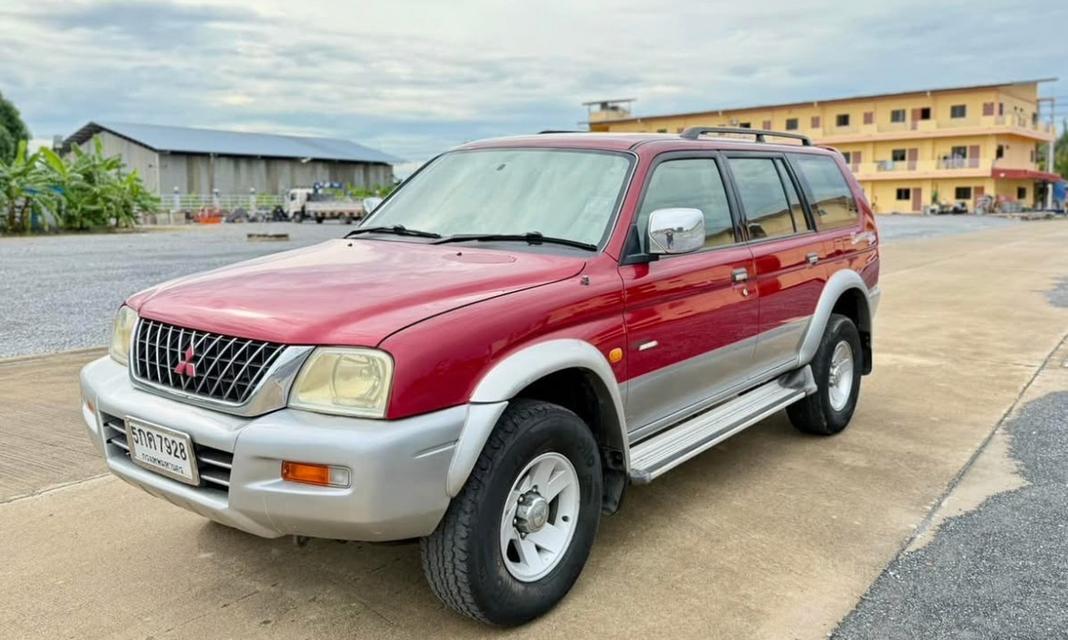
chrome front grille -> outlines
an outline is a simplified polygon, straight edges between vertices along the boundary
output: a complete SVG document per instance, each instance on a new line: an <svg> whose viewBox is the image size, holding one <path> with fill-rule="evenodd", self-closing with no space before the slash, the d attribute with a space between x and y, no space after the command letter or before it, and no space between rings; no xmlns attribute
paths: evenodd
<svg viewBox="0 0 1068 640"><path fill-rule="evenodd" d="M184 328L144 318L138 324L131 357L135 377L150 383L215 400L238 404L244 403L284 348L281 344L235 337Z"/></svg>
<svg viewBox="0 0 1068 640"><path fill-rule="evenodd" d="M228 493L229 489L233 455L227 452L198 444L194 442L193 447L200 479L199 487ZM116 447L123 456L130 460L130 449L127 440L127 434L123 419L103 412L100 417L104 427L104 438L107 445Z"/></svg>

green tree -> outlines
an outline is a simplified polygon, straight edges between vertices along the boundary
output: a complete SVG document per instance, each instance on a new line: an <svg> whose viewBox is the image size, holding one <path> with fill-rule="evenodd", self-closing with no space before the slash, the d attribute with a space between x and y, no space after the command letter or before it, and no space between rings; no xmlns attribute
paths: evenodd
<svg viewBox="0 0 1068 640"><path fill-rule="evenodd" d="M17 142L11 134L5 129L0 126L0 161L5 161L13 159L17 148Z"/></svg>
<svg viewBox="0 0 1068 640"><path fill-rule="evenodd" d="M9 161L15 158L18 142L23 140L28 141L31 137L30 132L23 121L18 109L0 93L0 161Z"/></svg>

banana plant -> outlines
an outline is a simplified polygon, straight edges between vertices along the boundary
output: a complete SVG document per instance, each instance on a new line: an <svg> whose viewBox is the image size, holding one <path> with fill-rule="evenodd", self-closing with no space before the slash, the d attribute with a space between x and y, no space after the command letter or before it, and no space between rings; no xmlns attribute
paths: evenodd
<svg viewBox="0 0 1068 640"><path fill-rule="evenodd" d="M36 153L28 154L26 140L20 140L14 158L8 163L0 161L0 204L5 212L5 231L10 232L27 232L31 230L31 217L35 202L53 201L54 195L49 188L48 175L41 169L40 156Z"/></svg>
<svg viewBox="0 0 1068 640"><path fill-rule="evenodd" d="M140 177L136 172L126 173L120 156L105 156L102 141L94 137L92 150L87 152L76 146L72 148L70 158L64 159L51 151L42 151L43 161L63 195L63 201L58 214L64 228L83 230L113 225L121 227L135 225L139 212L154 211L159 207L158 199L146 190Z"/></svg>

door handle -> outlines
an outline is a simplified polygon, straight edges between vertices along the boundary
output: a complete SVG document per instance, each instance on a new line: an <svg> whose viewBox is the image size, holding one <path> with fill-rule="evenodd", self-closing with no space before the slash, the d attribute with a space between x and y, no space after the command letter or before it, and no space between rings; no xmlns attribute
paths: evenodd
<svg viewBox="0 0 1068 640"><path fill-rule="evenodd" d="M806 254L806 259L810 265L816 265L819 261L819 255L814 252Z"/></svg>
<svg viewBox="0 0 1068 640"><path fill-rule="evenodd" d="M748 281L749 275L747 269L743 268L738 268L733 270L731 274L731 279L734 284L746 282Z"/></svg>

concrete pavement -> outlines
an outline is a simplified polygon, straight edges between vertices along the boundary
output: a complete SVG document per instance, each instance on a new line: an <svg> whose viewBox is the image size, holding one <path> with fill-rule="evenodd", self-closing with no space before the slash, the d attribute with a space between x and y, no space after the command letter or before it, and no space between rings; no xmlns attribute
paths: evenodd
<svg viewBox="0 0 1068 640"><path fill-rule="evenodd" d="M830 439L801 436L779 414L649 485L631 489L619 514L604 521L590 562L571 595L548 616L507 635L644 636L751 638L818 638L833 630L928 516L932 506L991 433L1062 337L1068 324L1068 310L1053 305L1047 295L1068 272L1068 223L1037 222L966 235L901 242L884 247L883 302L877 320L875 374L865 379L855 423L842 435ZM216 526L106 476L0 504L0 530L4 559L0 566L0 628L14 637L313 637L398 638L437 636L475 637L497 633L446 612L424 586L416 547L314 542L300 550L284 540L262 540ZM49 403L0 423L0 431L55 429L75 433L77 396L48 386ZM43 392L32 376L9 376L5 398L24 399Z"/></svg>
<svg viewBox="0 0 1068 640"><path fill-rule="evenodd" d="M86 362L107 353L103 348L69 352L48 357L37 357L0 361L0 486L0 503L25 495L106 472L95 450L89 446L83 430L74 428L80 419L78 371Z"/></svg>

